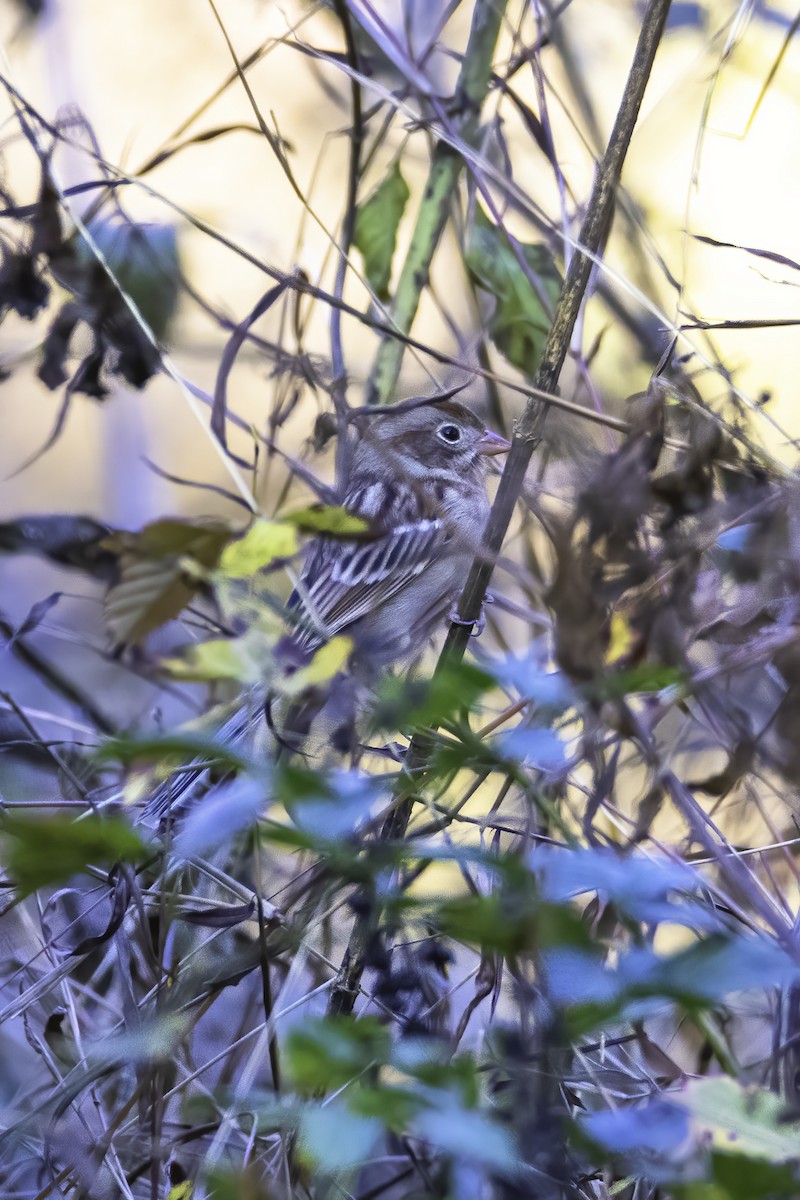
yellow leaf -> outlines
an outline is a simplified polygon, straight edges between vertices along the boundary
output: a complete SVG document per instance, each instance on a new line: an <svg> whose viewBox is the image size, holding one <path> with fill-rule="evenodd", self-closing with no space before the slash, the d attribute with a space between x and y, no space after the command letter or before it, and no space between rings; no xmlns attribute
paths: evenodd
<svg viewBox="0 0 800 1200"><path fill-rule="evenodd" d="M285 514L284 520L307 532L328 534L334 536L352 536L369 532L370 524L365 519L352 514L341 506L327 505L314 505Z"/></svg>
<svg viewBox="0 0 800 1200"><path fill-rule="evenodd" d="M242 538L227 545L220 556L219 571L224 576L235 578L248 578L278 559L291 558L298 550L298 537L296 529L288 524L256 519Z"/></svg>
<svg viewBox="0 0 800 1200"><path fill-rule="evenodd" d="M185 1181L172 1187L167 1196L167 1200L191 1200L194 1193L194 1184L190 1181Z"/></svg>
<svg viewBox="0 0 800 1200"><path fill-rule="evenodd" d="M288 697L296 697L309 688L328 682L345 666L353 648L353 639L342 634L333 638L319 649L308 664L283 680L279 685L281 691Z"/></svg>
<svg viewBox="0 0 800 1200"><path fill-rule="evenodd" d="M633 647L635 640L634 633L627 618L618 612L614 612L611 617L610 636L605 658L606 665L612 665L626 656Z"/></svg>
<svg viewBox="0 0 800 1200"><path fill-rule="evenodd" d="M239 639L214 639L209 641L190 647L182 658L171 658L162 661L162 665L173 677L184 680L206 681L224 679L235 680L244 684L256 684L263 678L263 654L259 655L251 640Z"/></svg>

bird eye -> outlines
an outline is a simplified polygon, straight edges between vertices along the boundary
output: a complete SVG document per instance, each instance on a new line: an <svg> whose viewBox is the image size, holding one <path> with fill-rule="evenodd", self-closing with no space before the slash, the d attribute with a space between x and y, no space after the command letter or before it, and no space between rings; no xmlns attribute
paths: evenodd
<svg viewBox="0 0 800 1200"><path fill-rule="evenodd" d="M461 439L461 429L455 424L448 423L440 426L437 430L437 436L445 442L451 445L457 444Z"/></svg>

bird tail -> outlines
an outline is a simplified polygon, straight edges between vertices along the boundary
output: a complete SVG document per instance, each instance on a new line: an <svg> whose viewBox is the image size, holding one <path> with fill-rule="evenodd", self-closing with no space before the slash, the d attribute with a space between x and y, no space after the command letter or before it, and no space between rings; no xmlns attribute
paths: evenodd
<svg viewBox="0 0 800 1200"><path fill-rule="evenodd" d="M160 825L165 819L173 817L188 807L209 785L213 762L213 749L208 754L196 757L163 783L157 786L144 802L140 818L141 823L153 826ZM217 727L210 730L211 738L227 751L241 751L249 743L256 723L261 719L264 703L264 696L252 695L245 702L240 704Z"/></svg>

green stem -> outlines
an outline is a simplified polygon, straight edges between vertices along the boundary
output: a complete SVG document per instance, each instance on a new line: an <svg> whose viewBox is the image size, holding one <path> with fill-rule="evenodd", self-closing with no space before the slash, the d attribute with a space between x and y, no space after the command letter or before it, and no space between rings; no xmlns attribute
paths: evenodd
<svg viewBox="0 0 800 1200"><path fill-rule="evenodd" d="M428 282L431 264L449 215L451 200L464 164L462 156L449 144L440 141L434 151L429 174L413 233L397 286L390 316L395 330L404 337L409 333L423 292ZM480 110L491 80L493 57L507 0L476 0L469 39L455 91L455 104L461 115L459 135L466 144L475 145L478 136ZM386 405L391 399L398 379L405 346L401 339L388 335L380 344L367 387L366 402L371 405Z"/></svg>

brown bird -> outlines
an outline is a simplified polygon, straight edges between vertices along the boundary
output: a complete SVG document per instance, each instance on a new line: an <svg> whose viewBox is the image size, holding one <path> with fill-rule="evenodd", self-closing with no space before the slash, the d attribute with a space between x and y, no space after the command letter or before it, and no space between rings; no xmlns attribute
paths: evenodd
<svg viewBox="0 0 800 1200"><path fill-rule="evenodd" d="M464 405L448 402L390 411L370 418L362 427L352 449L351 462L342 502L347 512L365 518L376 536L364 544L322 537L310 545L301 579L288 605L298 624L292 638L302 647L315 646L342 631L354 636L359 656L378 666L410 657L420 651L457 600L473 557L479 551L489 509L486 491L486 457L506 452L510 443L487 429Z"/></svg>
<svg viewBox="0 0 800 1200"><path fill-rule="evenodd" d="M288 603L288 649L303 658L336 634L346 633L354 639L354 658L362 674L418 655L458 598L474 555L479 551L489 509L486 487L486 457L507 452L510 443L490 430L463 405L450 401L415 405L360 418L350 449L347 479L340 490L344 509L365 519L373 536L357 542L323 535L310 543L298 583ZM159 790L146 802L145 819L159 818L188 800L204 770L201 760ZM301 744L322 704L318 697L292 706L281 726L291 749ZM233 747L244 739L252 722L252 714L264 706L262 698L253 696L218 729L216 740Z"/></svg>

